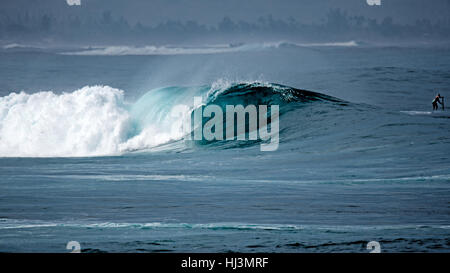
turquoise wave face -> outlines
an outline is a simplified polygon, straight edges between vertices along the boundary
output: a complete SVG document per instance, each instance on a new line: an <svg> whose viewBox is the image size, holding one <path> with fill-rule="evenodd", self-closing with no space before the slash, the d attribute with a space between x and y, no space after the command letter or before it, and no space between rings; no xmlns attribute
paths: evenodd
<svg viewBox="0 0 450 273"><path fill-rule="evenodd" d="M196 123L195 111L203 113L205 109L211 106L218 106L222 111L219 116L225 116L228 106L235 106L242 105L243 107L252 106L259 112L261 106L267 106L266 123L271 125L272 106L278 107L280 117L289 112L325 104L344 106L348 105L345 101L319 93L290 87L272 83L253 82L249 83L242 82L240 83L221 83L208 86L188 87L175 86L155 89L148 92L129 108L133 123L130 138L139 138L145 135L151 138L156 134L160 136L164 135L168 140L167 142L182 140L195 140L192 145L186 145L189 147L207 145L234 147L246 147L259 143L261 139L252 139L248 136L259 126L252 127L249 123L250 119L248 114L244 120L245 141L237 140L237 117L231 122L224 118L221 130L223 132L220 139L208 140L196 138L193 131L199 128L199 124L203 126L213 119L217 113L204 117ZM225 141L227 130L233 130L236 134L236 140L232 143ZM173 116L172 112L175 108L182 106L182 114ZM296 127L298 124L283 123L281 130L285 130L290 127ZM149 128L153 128L151 135L145 132ZM257 122L261 128L261 117ZM130 150L139 150L138 146Z"/></svg>

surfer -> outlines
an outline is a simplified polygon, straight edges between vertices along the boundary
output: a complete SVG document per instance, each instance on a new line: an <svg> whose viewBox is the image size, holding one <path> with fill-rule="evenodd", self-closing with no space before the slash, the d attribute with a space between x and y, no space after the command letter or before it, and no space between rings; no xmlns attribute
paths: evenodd
<svg viewBox="0 0 450 273"><path fill-rule="evenodd" d="M432 102L433 110L434 112L434 110L438 110L438 103L442 105L442 103L440 99L442 98L439 93L434 99Z"/></svg>

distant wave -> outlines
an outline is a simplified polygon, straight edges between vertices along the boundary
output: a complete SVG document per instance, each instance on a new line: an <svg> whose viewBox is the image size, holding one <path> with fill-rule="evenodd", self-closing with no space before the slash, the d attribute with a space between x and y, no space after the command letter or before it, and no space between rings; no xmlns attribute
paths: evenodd
<svg viewBox="0 0 450 273"><path fill-rule="evenodd" d="M145 46L141 47L129 46L114 46L94 47L90 47L75 51L66 52L60 53L66 55L81 55L85 56L96 55L117 56L128 55L182 55L205 54L215 54L248 51L261 50L273 48L290 47L354 47L359 45L355 41L341 42L313 43L294 43L281 41L283 42L252 43L246 44L244 43L220 45L194 46L189 47L175 46Z"/></svg>
<svg viewBox="0 0 450 273"><path fill-rule="evenodd" d="M27 46L15 43L11 43L13 44L8 44L1 47L4 49L9 49L18 48L29 47Z"/></svg>
<svg viewBox="0 0 450 273"><path fill-rule="evenodd" d="M319 43L312 43L296 44L294 44L298 46L311 47L355 47L359 45L356 41L349 41L347 42L337 42Z"/></svg>
<svg viewBox="0 0 450 273"><path fill-rule="evenodd" d="M95 55L108 55L112 56L131 55L181 55L204 54L211 54L224 53L229 52L238 51L237 47L222 46L210 47L181 47L159 46L146 46L142 47L124 46L108 46L104 47L94 47L79 51L65 52L61 54L68 55L82 55L86 56Z"/></svg>
<svg viewBox="0 0 450 273"><path fill-rule="evenodd" d="M124 101L123 91L106 86L88 86L70 93L56 94L52 92L40 92L32 94L14 93L0 98L0 157L69 157L119 155L127 152L147 149L163 144L182 139L186 134L181 128L190 121L191 112L201 105L194 105L194 96L203 97L203 104L211 103L220 105L255 104L280 104L280 114L297 104L318 101L340 101L334 98L321 94L280 85L257 82L232 83L225 81L218 81L210 86L190 87L175 86L151 90L134 103L128 103ZM173 107L180 104L189 106L181 117L172 117L171 112Z"/></svg>
<svg viewBox="0 0 450 273"><path fill-rule="evenodd" d="M6 44L0 47L4 50L21 50L25 49L28 50L42 50L46 48L44 47L34 45L30 45L15 43L9 43L11 44Z"/></svg>
<svg viewBox="0 0 450 273"><path fill-rule="evenodd" d="M29 52L48 53L52 54L63 52L68 50L72 50L77 47L69 46L62 47L55 45L33 44L12 43L8 44L0 45L0 52Z"/></svg>
<svg viewBox="0 0 450 273"><path fill-rule="evenodd" d="M72 48L65 47L59 48L54 46L50 47L13 43L2 45L1 49L6 52L11 51L32 51L54 53L65 55L98 56L114 56L137 55L188 55L211 54L217 54L274 49L294 47L304 48L313 47L355 47L359 45L356 41L338 42L312 43L296 43L285 41L278 42L248 43L210 44L199 46L176 46L172 45L158 46L151 45L143 46L87 46L79 48Z"/></svg>
<svg viewBox="0 0 450 273"><path fill-rule="evenodd" d="M161 222L139 223L115 222L58 222L27 220L18 220L14 219L0 218L0 229L29 229L34 228L57 227L88 228L95 228L102 229L109 228L113 229L124 228L147 229L200 229L223 230L256 230L279 231L313 230L317 230L325 232L329 231L342 232L348 232L364 230L393 230L416 229L450 229L449 225L422 225L418 224L404 225L307 225L285 224L265 224L243 223L197 223L167 223Z"/></svg>

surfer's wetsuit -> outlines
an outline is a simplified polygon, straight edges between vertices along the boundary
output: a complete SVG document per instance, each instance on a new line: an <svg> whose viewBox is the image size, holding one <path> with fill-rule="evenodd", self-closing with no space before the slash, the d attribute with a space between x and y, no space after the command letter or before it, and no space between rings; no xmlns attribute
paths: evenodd
<svg viewBox="0 0 450 273"><path fill-rule="evenodd" d="M438 95L438 97L437 95L433 101L432 100L433 110L438 110L438 106L437 102L438 103L442 105L441 101L440 100L440 95Z"/></svg>

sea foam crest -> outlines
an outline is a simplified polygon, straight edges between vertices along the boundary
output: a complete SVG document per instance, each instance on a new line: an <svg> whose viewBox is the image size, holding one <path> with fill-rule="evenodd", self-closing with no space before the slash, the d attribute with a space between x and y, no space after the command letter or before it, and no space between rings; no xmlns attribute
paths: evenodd
<svg viewBox="0 0 450 273"><path fill-rule="evenodd" d="M87 86L71 93L56 94L52 92L41 92L32 94L20 93L13 93L5 97L0 97L0 157L69 157L117 155L130 150L143 149L164 143L176 137L171 135L169 129L166 131L157 124L148 124L141 131L135 131L136 124L124 100L123 91L106 86Z"/></svg>
<svg viewBox="0 0 450 273"><path fill-rule="evenodd" d="M19 93L13 93L5 97L0 98L0 156L4 157L13 156L30 156L34 157L57 156L85 156L113 154L118 152L118 145L124 140L129 124L129 116L123 105L123 91L105 86L93 86L83 88L71 93L56 94L52 92L41 92L33 94Z"/></svg>

